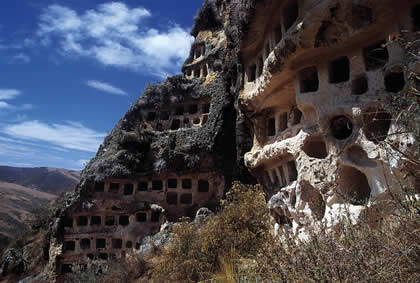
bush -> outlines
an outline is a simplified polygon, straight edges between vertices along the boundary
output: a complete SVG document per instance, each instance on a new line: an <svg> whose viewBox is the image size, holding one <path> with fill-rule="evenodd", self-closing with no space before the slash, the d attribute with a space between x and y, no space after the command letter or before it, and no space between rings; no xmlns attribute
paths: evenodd
<svg viewBox="0 0 420 283"><path fill-rule="evenodd" d="M161 282L169 280L193 282L210 278L215 273L219 273L227 270L226 266L243 258L253 258L268 240L268 234L270 230L269 214L263 192L259 186L249 186L235 183L225 199L221 204L222 210L205 224L191 223L186 219L174 226L171 244L155 258L151 274L153 282Z"/></svg>
<svg viewBox="0 0 420 283"><path fill-rule="evenodd" d="M269 231L273 231L264 196L259 187L235 184L222 203L222 210L204 224L192 223L185 219L174 227L172 239L168 247L149 259L152 264L149 280L155 282L175 281L180 282L236 282L240 281L295 282L333 281L352 282L393 282L397 281L412 282L420 282L420 242L419 215L420 201L413 199L402 205L400 200L391 201L395 208L392 217L382 217L382 221L372 226L368 215L373 208L368 208L357 225L351 223L349 215L345 215L336 221L336 225L329 228L322 223L316 224L303 239L292 233L275 236Z"/></svg>
<svg viewBox="0 0 420 283"><path fill-rule="evenodd" d="M254 276L258 274L264 274L264 279L287 281L303 281L378 282L419 282L420 278L420 236L419 223L420 219L415 207L410 210L402 208L390 218L385 218L379 227L372 229L367 222L362 220L356 225L351 224L347 216L343 217L337 226L332 231L321 225L317 231L313 230L305 242L294 235L285 236L281 238L274 238L272 243L266 245L260 254L257 267L248 273ZM418 208L420 203L417 201L414 205Z"/></svg>

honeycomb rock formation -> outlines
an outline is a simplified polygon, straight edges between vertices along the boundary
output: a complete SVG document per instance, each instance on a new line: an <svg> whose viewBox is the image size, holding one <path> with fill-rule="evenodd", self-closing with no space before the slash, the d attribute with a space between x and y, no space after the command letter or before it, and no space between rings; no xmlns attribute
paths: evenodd
<svg viewBox="0 0 420 283"><path fill-rule="evenodd" d="M345 204L356 218L365 204L384 198L386 193L401 188L400 180L405 166L403 155L409 156L414 152L416 140L409 134L395 134L402 128L385 109L392 95L404 90L406 78L404 73L405 57L404 51L389 35L404 30L416 30L412 10L417 1L308 1L291 0L287 1L250 1L254 11L241 45L241 62L243 66L242 87L240 91L240 102L242 109L252 122L254 137L253 149L245 155L246 165L271 196L269 205L279 226L291 227L296 231L316 220L325 220L331 225L334 218L344 211ZM408 184L413 184L413 178L405 178ZM396 149L387 145L396 144Z"/></svg>
<svg viewBox="0 0 420 283"><path fill-rule="evenodd" d="M143 239L157 233L167 220L174 221L183 216L193 217L200 208L214 209L234 179L253 184L256 180L263 185L268 197L268 204L278 228L300 231L315 221L325 221L330 224L347 204L356 219L365 204L380 205L387 192L399 190L396 176L404 176L406 163L403 155L411 155L417 143L411 134L394 134L402 128L386 110L391 96L405 89L407 77L405 51L388 35L401 30L419 30L419 1L327 0L206 0L196 18L192 33L195 38L191 51L182 68L183 75L168 78L163 82L149 87L114 128L83 172L82 181L60 210L50 230L46 255L52 268L59 273L71 272L74 265L94 258L105 259L124 256L127 251L139 249ZM404 179L409 186L415 182L412 176Z"/></svg>

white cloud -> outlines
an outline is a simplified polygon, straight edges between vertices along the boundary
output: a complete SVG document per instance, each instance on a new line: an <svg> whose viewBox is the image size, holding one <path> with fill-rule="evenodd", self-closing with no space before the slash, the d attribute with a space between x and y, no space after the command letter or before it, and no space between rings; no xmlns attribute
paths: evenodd
<svg viewBox="0 0 420 283"><path fill-rule="evenodd" d="M0 89L0 100L10 100L15 98L21 94L22 93L18 90L14 89Z"/></svg>
<svg viewBox="0 0 420 283"><path fill-rule="evenodd" d="M38 167L42 166L64 168L78 170L82 169L89 160L88 160L90 153L83 154L78 158L74 156L79 154L78 153L61 148L42 143L37 143L27 142L17 139L5 138L0 135L0 164L5 165L23 167Z"/></svg>
<svg viewBox="0 0 420 283"><path fill-rule="evenodd" d="M94 80L88 80L90 81L86 81L86 85L92 88L105 92L116 95L123 96L127 96L128 94L124 91L107 83L102 82Z"/></svg>
<svg viewBox="0 0 420 283"><path fill-rule="evenodd" d="M193 38L189 35L188 31L177 26L173 25L162 31L147 26L143 20L152 16L149 11L141 7L131 9L122 2L112 2L99 5L96 9L88 10L81 14L67 7L59 5L50 5L41 16L38 30L38 34L45 45L49 45L54 42L58 42L61 54L69 55L84 56L92 58L107 66L111 66L149 73L161 77L178 72L183 61L188 54Z"/></svg>
<svg viewBox="0 0 420 283"><path fill-rule="evenodd" d="M18 106L13 105L3 101L0 101L0 109L8 110L13 111L21 111L30 110L36 107L33 106L35 105L29 104L25 104Z"/></svg>
<svg viewBox="0 0 420 283"><path fill-rule="evenodd" d="M64 124L53 124L51 125L44 123L34 120L36 121L28 121L17 124L9 125L5 126L2 130L2 132L14 138L15 138L33 141L43 141L57 146L63 148L71 149L89 152L96 152L100 144L101 144L106 133L101 133L88 128L77 122L68 122Z"/></svg>
<svg viewBox="0 0 420 283"><path fill-rule="evenodd" d="M17 106L6 102L6 100L12 100L19 96L22 92L16 89L0 89L0 109L5 110L9 112L14 111L21 111L30 110L34 108L34 105L30 104L25 104ZM3 110L3 114L1 111L0 115L5 114L6 114Z"/></svg>
<svg viewBox="0 0 420 283"><path fill-rule="evenodd" d="M3 101L0 101L0 109L9 109L13 106Z"/></svg>
<svg viewBox="0 0 420 283"><path fill-rule="evenodd" d="M28 63L32 60L31 59L27 54L23 53L20 53L14 56L13 57L14 60L20 62L24 63Z"/></svg>

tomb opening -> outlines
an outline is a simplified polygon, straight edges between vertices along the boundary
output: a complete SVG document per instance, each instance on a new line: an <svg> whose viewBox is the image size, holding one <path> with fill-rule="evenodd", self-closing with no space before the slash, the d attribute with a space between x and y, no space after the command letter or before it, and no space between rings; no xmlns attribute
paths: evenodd
<svg viewBox="0 0 420 283"><path fill-rule="evenodd" d="M366 76L367 75L359 75L359 76L355 78L352 82L352 94L355 95L360 95L366 93L368 90L368 80Z"/></svg>
<svg viewBox="0 0 420 283"><path fill-rule="evenodd" d="M392 115L385 111L381 109L368 108L363 114L363 130L365 135L367 139L375 143L385 140L387 136L391 125L392 119Z"/></svg>
<svg viewBox="0 0 420 283"><path fill-rule="evenodd" d="M297 170L296 165L294 160L292 160L287 163L289 179L289 183L290 183L297 180L298 173Z"/></svg>
<svg viewBox="0 0 420 283"><path fill-rule="evenodd" d="M321 136L313 136L315 137L310 137L305 143L302 149L305 153L307 155L310 157L319 159L323 159L327 157L328 153L327 151L325 142Z"/></svg>
<svg viewBox="0 0 420 283"><path fill-rule="evenodd" d="M202 110L203 114L208 114L210 111L210 105L211 104L207 103L203 105L203 109Z"/></svg>
<svg viewBox="0 0 420 283"><path fill-rule="evenodd" d="M72 273L73 265L71 264L62 264L61 267L61 272L64 274L68 273Z"/></svg>
<svg viewBox="0 0 420 283"><path fill-rule="evenodd" d="M389 56L388 51L386 46L386 42L387 41L383 40L381 41L376 43L364 49L363 52L366 69L368 71L378 69L382 67L388 62Z"/></svg>
<svg viewBox="0 0 420 283"><path fill-rule="evenodd" d="M198 187L198 191L201 192L208 192L209 190L209 182L206 180L199 180Z"/></svg>
<svg viewBox="0 0 420 283"><path fill-rule="evenodd" d="M330 62L328 67L329 71L329 82L332 83L339 83L348 81L350 76L350 66L348 58L344 56L336 59Z"/></svg>
<svg viewBox="0 0 420 283"><path fill-rule="evenodd" d="M92 216L91 219L91 225L101 225L101 216Z"/></svg>
<svg viewBox="0 0 420 283"><path fill-rule="evenodd" d="M248 67L247 75L248 77L248 82L254 82L256 78L256 74L257 68L256 64L252 64L252 65Z"/></svg>
<svg viewBox="0 0 420 283"><path fill-rule="evenodd" d="M192 180L190 179L183 179L182 182L182 188L185 189L192 189Z"/></svg>
<svg viewBox="0 0 420 283"><path fill-rule="evenodd" d="M278 130L280 133L287 129L287 113L285 112L283 113L281 113L279 117L278 128Z"/></svg>
<svg viewBox="0 0 420 283"><path fill-rule="evenodd" d="M203 67L202 71L203 75L203 77L207 77L208 73L208 69L206 64L204 64Z"/></svg>
<svg viewBox="0 0 420 283"><path fill-rule="evenodd" d="M86 216L79 216L77 219L77 225L80 226L87 226L88 224L88 217Z"/></svg>
<svg viewBox="0 0 420 283"><path fill-rule="evenodd" d="M192 194L182 194L180 199L180 203L183 204L192 204Z"/></svg>
<svg viewBox="0 0 420 283"><path fill-rule="evenodd" d="M80 248L83 250L90 249L91 245L91 243L90 239L81 239L80 244Z"/></svg>
<svg viewBox="0 0 420 283"><path fill-rule="evenodd" d="M129 216L127 215L123 215L119 216L119 224L123 226L125 226L129 225Z"/></svg>
<svg viewBox="0 0 420 283"><path fill-rule="evenodd" d="M301 111L295 106L291 112L291 116L292 126L297 125L301 122L302 116L303 115Z"/></svg>
<svg viewBox="0 0 420 283"><path fill-rule="evenodd" d="M113 226L117 223L115 223L115 219L114 216L106 216L105 219L105 225L108 226Z"/></svg>
<svg viewBox="0 0 420 283"><path fill-rule="evenodd" d="M414 30L415 32L420 31L420 5L416 5L412 8L411 15L413 22Z"/></svg>
<svg viewBox="0 0 420 283"><path fill-rule="evenodd" d="M367 179L365 175L360 171L352 167L348 166L342 166L339 170L339 182L338 186L339 192L348 202L354 205L361 205L365 203L370 198L371 190Z"/></svg>
<svg viewBox="0 0 420 283"><path fill-rule="evenodd" d="M184 114L184 107L182 106L178 106L177 108L176 106L175 115L179 116Z"/></svg>
<svg viewBox="0 0 420 283"><path fill-rule="evenodd" d="M124 184L124 195L132 195L134 190L134 188L133 184Z"/></svg>
<svg viewBox="0 0 420 283"><path fill-rule="evenodd" d="M288 2L283 11L283 21L284 27L286 31L294 24L297 19L299 15L299 9L298 5L297 0L292 0Z"/></svg>
<svg viewBox="0 0 420 283"><path fill-rule="evenodd" d="M101 238L97 238L99 239L96 239L96 249L105 249L106 247L106 239Z"/></svg>
<svg viewBox="0 0 420 283"><path fill-rule="evenodd" d="M115 249L121 249L122 247L122 239L112 239L112 248Z"/></svg>
<svg viewBox="0 0 420 283"><path fill-rule="evenodd" d="M196 114L198 112L198 108L197 104L191 104L190 106L189 104L188 110L189 114Z"/></svg>
<svg viewBox="0 0 420 283"><path fill-rule="evenodd" d="M119 184L117 183L110 183L109 192L112 193L118 193L119 191Z"/></svg>
<svg viewBox="0 0 420 283"><path fill-rule="evenodd" d="M264 64L263 59L261 56L258 59L257 68L257 72L256 76L259 77L262 75L263 71Z"/></svg>
<svg viewBox="0 0 420 283"><path fill-rule="evenodd" d="M65 241L63 245L64 251L66 252L71 251L75 251L75 241Z"/></svg>
<svg viewBox="0 0 420 283"><path fill-rule="evenodd" d="M168 188L175 189L177 188L178 184L177 179L168 179Z"/></svg>
<svg viewBox="0 0 420 283"><path fill-rule="evenodd" d="M137 213L136 216L136 221L139 222L146 222L147 220L147 214L145 213Z"/></svg>
<svg viewBox="0 0 420 283"><path fill-rule="evenodd" d="M317 69L315 66L311 66L300 71L299 73L300 85L300 89L301 93L314 92L318 90L319 86L319 81L318 76Z"/></svg>
<svg viewBox="0 0 420 283"><path fill-rule="evenodd" d="M201 74L200 75L201 70L200 72L200 68L198 65L194 67L194 77L196 78L200 78Z"/></svg>
<svg viewBox="0 0 420 283"><path fill-rule="evenodd" d="M264 49L264 58L267 58L269 56L270 52L270 47L269 42L266 42Z"/></svg>
<svg viewBox="0 0 420 283"><path fill-rule="evenodd" d="M152 180L152 190L155 191L159 191L163 190L163 185L162 181L158 180L154 180L153 182Z"/></svg>
<svg viewBox="0 0 420 283"><path fill-rule="evenodd" d="M172 205L177 205L177 201L178 197L177 193L168 192L167 195L167 204Z"/></svg>
<svg viewBox="0 0 420 283"><path fill-rule="evenodd" d="M169 112L165 111L164 111L160 113L160 119L165 121L169 120Z"/></svg>
<svg viewBox="0 0 420 283"><path fill-rule="evenodd" d="M341 115L335 117L331 120L330 125L331 132L334 137L339 140L343 140L346 139L352 135L353 130L353 126L352 122L345 116Z"/></svg>
<svg viewBox="0 0 420 283"><path fill-rule="evenodd" d="M191 127L190 126L190 122L189 118L184 118L183 123L184 123L184 127L187 128Z"/></svg>
<svg viewBox="0 0 420 283"><path fill-rule="evenodd" d="M148 189L148 183L146 182L139 182L138 185L138 191L147 191Z"/></svg>
<svg viewBox="0 0 420 283"><path fill-rule="evenodd" d="M274 30L274 35L276 44L277 44L281 41L282 37L282 29L281 25L278 25Z"/></svg>
<svg viewBox="0 0 420 283"><path fill-rule="evenodd" d="M180 120L178 119L173 119L171 127L171 130L178 130L180 127Z"/></svg>
<svg viewBox="0 0 420 283"><path fill-rule="evenodd" d="M274 118L270 118L269 120L268 118L267 134L268 138L269 137L275 136L276 132L275 125L275 120Z"/></svg>
<svg viewBox="0 0 420 283"><path fill-rule="evenodd" d="M72 228L73 226L73 219L70 217L64 217L63 222L63 226L68 228Z"/></svg>
<svg viewBox="0 0 420 283"><path fill-rule="evenodd" d="M384 82L385 82L386 91L394 93L397 93L404 89L405 83L404 72L388 72L390 73L386 74Z"/></svg>

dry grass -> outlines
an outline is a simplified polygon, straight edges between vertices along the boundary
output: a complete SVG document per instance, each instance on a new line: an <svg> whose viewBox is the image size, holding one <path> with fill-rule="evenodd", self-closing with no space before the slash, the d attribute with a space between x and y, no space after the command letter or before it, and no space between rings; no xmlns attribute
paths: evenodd
<svg viewBox="0 0 420 283"><path fill-rule="evenodd" d="M154 259L155 263L150 273L150 280L154 282L174 281L181 282L195 282L213 277L214 273L216 277L223 276L228 283L235 277L233 268L237 259L255 257L261 248L266 243L269 229L269 215L266 205L264 195L259 187L246 186L237 183L233 185L232 189L227 195L226 200L222 202L222 210L205 224L191 223L185 220L174 228L172 241L169 247L165 249Z"/></svg>
<svg viewBox="0 0 420 283"><path fill-rule="evenodd" d="M272 227L268 220L269 214L263 194L257 187L235 184L223 205L223 209L205 224L197 224L184 221L175 228L172 244L153 257L153 263L148 273L148 281L153 282L251 282L308 282L323 281L356 282L393 282L397 281L412 282L420 282L420 201L412 199L403 205L396 199L394 204L396 208L391 216L383 218L382 222L373 227L362 217L357 225L351 224L347 215L340 218L333 229L328 229L322 224L312 230L305 242L292 234L275 236L271 233Z"/></svg>

